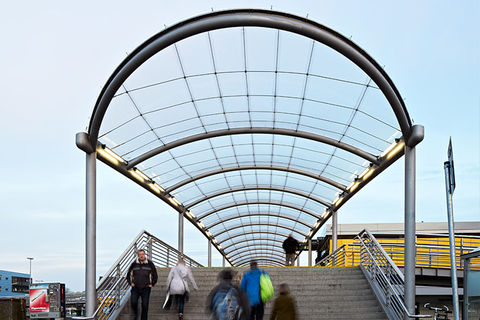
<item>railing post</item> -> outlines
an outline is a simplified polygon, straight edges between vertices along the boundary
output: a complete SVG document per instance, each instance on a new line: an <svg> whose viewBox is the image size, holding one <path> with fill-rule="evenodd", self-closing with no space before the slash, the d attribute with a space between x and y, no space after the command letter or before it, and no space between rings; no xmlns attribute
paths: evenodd
<svg viewBox="0 0 480 320"><path fill-rule="evenodd" d="M311 245L312 247L312 242L310 238L308 241L309 250L308 248L308 266L312 266L312 250Z"/></svg>
<svg viewBox="0 0 480 320"><path fill-rule="evenodd" d="M147 245L147 257L151 260L153 261L152 247L153 243L153 239L150 235L148 238Z"/></svg>
<svg viewBox="0 0 480 320"><path fill-rule="evenodd" d="M338 212L334 211L332 213L332 254L337 248L337 231L338 233L337 226L337 213ZM333 257L332 265L335 266L336 266L336 259L337 258Z"/></svg>
<svg viewBox="0 0 480 320"><path fill-rule="evenodd" d="M179 214L178 229L178 251L180 252L181 256L183 256L184 250L183 246L184 242L184 213L183 211Z"/></svg>
<svg viewBox="0 0 480 320"><path fill-rule="evenodd" d="M170 253L170 248L167 247L167 252L166 263L166 267L169 267Z"/></svg>
<svg viewBox="0 0 480 320"><path fill-rule="evenodd" d="M120 282L117 286L116 291L116 307L117 309L120 305L121 299L121 292L120 287L121 289ZM117 280L120 280L121 276L121 271L120 266L121 265L117 264L116 269L117 276Z"/></svg>
<svg viewBox="0 0 480 320"><path fill-rule="evenodd" d="M208 267L211 267L212 265L212 244L210 239L208 239Z"/></svg>

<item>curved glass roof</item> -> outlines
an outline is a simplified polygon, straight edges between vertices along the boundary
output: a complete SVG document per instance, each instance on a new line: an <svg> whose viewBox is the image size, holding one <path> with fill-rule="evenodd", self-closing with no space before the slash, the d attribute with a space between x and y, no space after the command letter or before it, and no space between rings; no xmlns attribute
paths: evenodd
<svg viewBox="0 0 480 320"><path fill-rule="evenodd" d="M284 261L281 243L290 232L301 242L310 239L331 214L374 177L402 155L405 128L401 127L397 109L393 107L384 87L388 84L396 91L388 76L358 47L333 31L305 19L271 11L235 10L197 17L167 29L146 42L127 58L111 77L99 98L89 129L90 138L98 135L98 157L163 199L198 227L233 265L245 265L253 258L266 265L280 265ZM387 81L379 83L365 67L340 53L329 44L282 27L277 28L247 21L223 24L221 29L206 21L208 31L193 26L209 19L227 19L244 13L295 21L330 33L368 58ZM189 26L193 33L160 49L152 48L156 43ZM129 64L148 49L148 57L127 71ZM96 114L103 103L104 113L99 118ZM112 87L116 91L105 99ZM405 109L406 124L410 121Z"/></svg>

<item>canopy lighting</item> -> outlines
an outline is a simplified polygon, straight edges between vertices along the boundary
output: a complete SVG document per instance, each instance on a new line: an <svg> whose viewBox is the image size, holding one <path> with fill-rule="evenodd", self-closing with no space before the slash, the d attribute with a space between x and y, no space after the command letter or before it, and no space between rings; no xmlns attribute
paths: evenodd
<svg viewBox="0 0 480 320"><path fill-rule="evenodd" d="M134 176L137 180L141 180L139 181L144 182L145 179L139 174L139 170L138 172L135 168L131 170L128 171L132 174L130 175Z"/></svg>
<svg viewBox="0 0 480 320"><path fill-rule="evenodd" d="M150 185L151 188L158 193L163 193L164 191L164 189L154 182L153 181Z"/></svg>
<svg viewBox="0 0 480 320"><path fill-rule="evenodd" d="M180 202L178 200L171 196L170 198L169 196L169 201L176 206L180 206Z"/></svg>
<svg viewBox="0 0 480 320"><path fill-rule="evenodd" d="M361 181L357 181L353 183L348 189L351 193L352 192L359 186L360 182Z"/></svg>
<svg viewBox="0 0 480 320"><path fill-rule="evenodd" d="M102 157L106 159L112 163L118 166L119 160L106 151L104 148L99 148L98 147L97 152L101 154Z"/></svg>
<svg viewBox="0 0 480 320"><path fill-rule="evenodd" d="M339 197L334 201L333 205L334 203L334 206L338 206L343 200L343 197Z"/></svg>
<svg viewBox="0 0 480 320"><path fill-rule="evenodd" d="M368 179L373 173L376 170L372 167L368 167L370 168L366 168L359 176L358 179L362 179L364 181Z"/></svg>

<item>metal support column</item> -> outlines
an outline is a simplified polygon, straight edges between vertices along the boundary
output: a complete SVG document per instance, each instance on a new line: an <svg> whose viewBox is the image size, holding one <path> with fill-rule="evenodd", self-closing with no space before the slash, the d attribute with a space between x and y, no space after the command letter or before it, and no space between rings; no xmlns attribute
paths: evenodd
<svg viewBox="0 0 480 320"><path fill-rule="evenodd" d="M310 238L308 241L308 266L312 266L312 250L311 245L312 247L312 242Z"/></svg>
<svg viewBox="0 0 480 320"><path fill-rule="evenodd" d="M184 212L182 211L183 212L179 214L178 229L178 250L183 256L184 250L184 245L183 247L184 241Z"/></svg>
<svg viewBox="0 0 480 320"><path fill-rule="evenodd" d="M407 309L410 314L415 314L415 298L416 294L415 285L416 246L415 239L416 235L415 214L415 196L416 192L415 177L416 173L415 164L415 147L405 146L405 206L404 208L405 212L404 221L405 243L404 261L405 265L404 273L405 275L405 301ZM406 319L410 319L407 316Z"/></svg>
<svg viewBox="0 0 480 320"><path fill-rule="evenodd" d="M223 257L222 266L225 267L225 257Z"/></svg>
<svg viewBox="0 0 480 320"><path fill-rule="evenodd" d="M337 213L338 212L334 211L332 213L332 245L331 252L329 253L333 253L337 248L338 229L337 220ZM332 263L333 266L336 266L336 259L334 256Z"/></svg>
<svg viewBox="0 0 480 320"><path fill-rule="evenodd" d="M96 290L96 152L86 153L86 271L85 282L86 316L92 316L95 311L97 303Z"/></svg>
<svg viewBox="0 0 480 320"><path fill-rule="evenodd" d="M212 243L210 239L208 241L208 267L211 267L212 265Z"/></svg>

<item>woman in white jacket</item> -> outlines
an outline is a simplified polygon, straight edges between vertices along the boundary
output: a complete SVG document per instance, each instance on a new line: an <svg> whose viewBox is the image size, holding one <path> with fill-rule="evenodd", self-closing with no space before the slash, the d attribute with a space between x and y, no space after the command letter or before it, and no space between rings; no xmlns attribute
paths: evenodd
<svg viewBox="0 0 480 320"><path fill-rule="evenodd" d="M179 310L178 316L180 320L183 320L184 304L186 297L188 301L189 288L188 284L186 280L188 279L192 285L195 290L199 290L196 284L190 269L186 267L184 261L181 257L178 261L176 266L170 270L166 283L168 290Z"/></svg>

